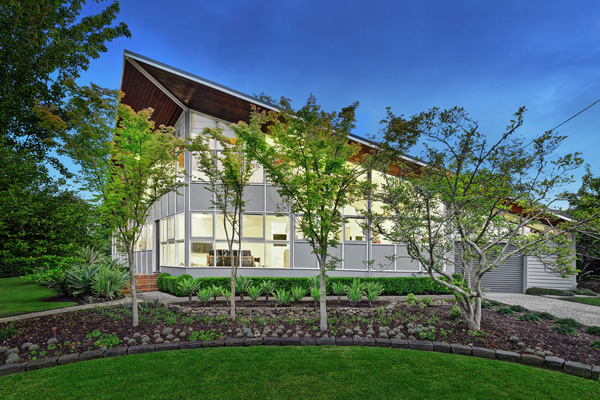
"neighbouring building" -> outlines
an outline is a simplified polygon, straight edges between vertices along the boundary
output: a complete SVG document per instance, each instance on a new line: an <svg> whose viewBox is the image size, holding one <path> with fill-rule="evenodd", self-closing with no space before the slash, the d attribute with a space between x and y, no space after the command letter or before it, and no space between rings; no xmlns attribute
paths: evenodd
<svg viewBox="0 0 600 400"><path fill-rule="evenodd" d="M227 249L221 215L210 208L212 195L197 168L194 157L187 153L179 159L179 167L188 171L187 186L162 198L153 208L135 250L136 271L141 275L150 275L165 271L175 276L186 273L195 277L206 276L226 276L230 275L229 260L222 250ZM275 107L253 97L129 51L125 51L121 84L121 89L125 94L123 101L137 111L150 107L155 110L153 116L155 123L175 127L175 135L182 137L199 135L206 127L222 126L225 134L234 137L229 125L241 120L248 121L252 103L267 110ZM258 169L246 191L247 208L242 225L242 258L239 274L249 276L284 276L305 277L317 274L317 262L309 245L294 228L294 216L287 212L275 187L267 181L263 171ZM390 243L361 229L358 209L370 206L366 200L347 206L343 211L347 219L340 234L340 245L331 253L343 260L336 270L328 273L333 276L418 276L424 273L419 263L411 260L402 244ZM519 256L487 274L482 285L491 290L522 293L529 287L573 288L575 279L562 279L546 272L541 264L532 257ZM368 177L375 182L382 180L380 173L375 171ZM352 140L370 146L364 139L353 135ZM369 268L367 260L375 260ZM118 256L113 245L113 255ZM396 259L390 263L389 256ZM216 145L214 151L220 150Z"/></svg>

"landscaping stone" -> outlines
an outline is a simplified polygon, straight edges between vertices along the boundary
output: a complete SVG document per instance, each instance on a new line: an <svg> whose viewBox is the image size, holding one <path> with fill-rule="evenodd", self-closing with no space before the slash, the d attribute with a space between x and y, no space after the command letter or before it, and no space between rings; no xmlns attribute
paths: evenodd
<svg viewBox="0 0 600 400"><path fill-rule="evenodd" d="M371 338L361 337L359 338L354 338L353 341L355 346L375 346L375 340Z"/></svg>
<svg viewBox="0 0 600 400"><path fill-rule="evenodd" d="M448 353L452 352L451 351L451 347L448 343L440 342L433 342L433 350L437 352Z"/></svg>
<svg viewBox="0 0 600 400"><path fill-rule="evenodd" d="M323 346L331 346L335 345L335 339L333 338L317 338L315 339L316 345Z"/></svg>
<svg viewBox="0 0 600 400"><path fill-rule="evenodd" d="M0 368L0 376L4 376L17 373L24 372L26 367L27 363L16 363L18 364L13 364L1 365Z"/></svg>
<svg viewBox="0 0 600 400"><path fill-rule="evenodd" d="M99 350L94 350L86 351L80 354L79 357L79 361L84 361L94 359L103 358L104 356L105 350L103 349L97 349Z"/></svg>
<svg viewBox="0 0 600 400"><path fill-rule="evenodd" d="M336 345L341 346L351 346L354 344L354 340L351 338L336 338L335 341L336 341Z"/></svg>
<svg viewBox="0 0 600 400"><path fill-rule="evenodd" d="M472 349L471 346L456 344L451 344L452 353L456 354L465 355L469 355L469 357L472 353Z"/></svg>
<svg viewBox="0 0 600 400"><path fill-rule="evenodd" d="M118 347L116 348L107 349L104 354L104 358L109 357L119 356L127 354L128 347Z"/></svg>
<svg viewBox="0 0 600 400"><path fill-rule="evenodd" d="M58 357L53 357L51 358L45 358L32 361L26 364L25 370L30 371L56 366L58 361Z"/></svg>
<svg viewBox="0 0 600 400"><path fill-rule="evenodd" d="M300 345L303 346L312 346L316 345L316 341L314 338L310 337L311 338L302 338L300 341Z"/></svg>
<svg viewBox="0 0 600 400"><path fill-rule="evenodd" d="M521 363L527 365L533 366L540 367L544 364L544 358L535 355L529 354L522 354L521 357Z"/></svg>
<svg viewBox="0 0 600 400"><path fill-rule="evenodd" d="M598 380L600 376L600 366L595 366L592 368L592 372L591 379L595 381L599 381Z"/></svg>
<svg viewBox="0 0 600 400"><path fill-rule="evenodd" d="M139 354L144 353L153 352L155 348L155 345L138 345L136 346L132 346L128 347L128 354Z"/></svg>
<svg viewBox="0 0 600 400"><path fill-rule="evenodd" d="M519 353L508 351L500 350L496 350L495 352L496 358L503 361L514 362L518 363L521 362L521 356Z"/></svg>
<svg viewBox="0 0 600 400"><path fill-rule="evenodd" d="M263 339L261 338L246 338L244 341L244 345L247 346L252 346L263 345Z"/></svg>
<svg viewBox="0 0 600 400"><path fill-rule="evenodd" d="M225 339L224 342L225 347L229 347L244 346L244 339L242 338L227 338L229 339Z"/></svg>
<svg viewBox="0 0 600 400"><path fill-rule="evenodd" d="M300 340L299 338L289 337L284 337L286 338L281 338L281 345L284 346L296 346L300 344Z"/></svg>
<svg viewBox="0 0 600 400"><path fill-rule="evenodd" d="M163 344L159 344L155 345L155 351L162 351L175 350L179 348L179 347L178 343L161 343Z"/></svg>
<svg viewBox="0 0 600 400"><path fill-rule="evenodd" d="M472 355L476 357L488 359L494 359L496 358L496 354L494 350L480 347L473 346L475 347L472 347Z"/></svg>
<svg viewBox="0 0 600 400"><path fill-rule="evenodd" d="M276 346L281 344L281 338L275 337L265 337L263 340L264 345L274 345Z"/></svg>
<svg viewBox="0 0 600 400"><path fill-rule="evenodd" d="M378 347L390 347L391 343L390 344L390 339L382 338L375 338L375 346Z"/></svg>
<svg viewBox="0 0 600 400"><path fill-rule="evenodd" d="M75 362L77 362L79 359L79 354L75 353L71 354L69 354L59 357L58 361L58 365L62 365L69 364Z"/></svg>
<svg viewBox="0 0 600 400"><path fill-rule="evenodd" d="M390 339L391 347L394 348L399 348L408 349L410 348L408 340L404 339Z"/></svg>
<svg viewBox="0 0 600 400"><path fill-rule="evenodd" d="M566 361L564 365L564 372L572 375L579 376L584 378L588 378L588 379L592 377L592 368L588 365L578 362Z"/></svg>
<svg viewBox="0 0 600 400"><path fill-rule="evenodd" d="M409 345L411 350L429 351L433 351L433 345L431 341L430 341L409 340Z"/></svg>
<svg viewBox="0 0 600 400"><path fill-rule="evenodd" d="M207 348L208 347L224 347L225 344L223 339L218 339L220 340L213 340L205 341L204 340L203 347Z"/></svg>
<svg viewBox="0 0 600 400"><path fill-rule="evenodd" d="M180 342L178 346L180 350L181 349L191 349L202 348L203 346L203 342L199 341L193 341L189 342Z"/></svg>
<svg viewBox="0 0 600 400"><path fill-rule="evenodd" d="M549 357L545 357L544 362L545 366L549 369L553 370L560 371L562 370L565 362L564 359L558 357L548 356Z"/></svg>

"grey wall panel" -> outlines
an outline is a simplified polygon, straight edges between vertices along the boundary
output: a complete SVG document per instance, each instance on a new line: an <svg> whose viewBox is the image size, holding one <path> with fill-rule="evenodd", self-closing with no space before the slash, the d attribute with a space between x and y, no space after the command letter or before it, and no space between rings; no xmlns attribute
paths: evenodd
<svg viewBox="0 0 600 400"><path fill-rule="evenodd" d="M372 269L378 271L394 271L394 258L393 260L394 252L394 245L372 245L372 258L374 261ZM392 257L391 260L385 257Z"/></svg>
<svg viewBox="0 0 600 400"><path fill-rule="evenodd" d="M553 273L550 269L546 268L542 262L537 258L529 255L526 260L527 272L526 270L527 278L527 288L534 287L551 288L565 290L574 289L576 286L576 282L575 277L563 278Z"/></svg>
<svg viewBox="0 0 600 400"><path fill-rule="evenodd" d="M178 192L179 194L175 193L176 207L176 211L177 213L182 212L185 210L185 204L184 189L180 188Z"/></svg>
<svg viewBox="0 0 600 400"><path fill-rule="evenodd" d="M259 211L264 211L265 207L265 201L264 186L260 185L261 186L250 186L246 187L244 194L244 198L246 202L246 212Z"/></svg>
<svg viewBox="0 0 600 400"><path fill-rule="evenodd" d="M212 203L213 194L207 189L208 185L196 183L192 183L190 186L190 209L195 211L208 210L212 209L213 206Z"/></svg>
<svg viewBox="0 0 600 400"><path fill-rule="evenodd" d="M410 257L404 256L396 259L396 270L399 271L418 272L420 267L420 266L419 262L412 260ZM398 245L397 248L399 247Z"/></svg>
<svg viewBox="0 0 600 400"><path fill-rule="evenodd" d="M367 256L367 247L366 243L364 244L344 244L344 269L366 270L367 268L366 262Z"/></svg>
<svg viewBox="0 0 600 400"><path fill-rule="evenodd" d="M274 212L285 212L289 211L289 207L284 203L276 188L272 186L266 186L266 207L267 211Z"/></svg>
<svg viewBox="0 0 600 400"><path fill-rule="evenodd" d="M312 249L308 243L304 242L294 242L294 268L318 268L316 256L312 253Z"/></svg>
<svg viewBox="0 0 600 400"><path fill-rule="evenodd" d="M165 218L168 214L168 195L163 195L160 200L161 218Z"/></svg>
<svg viewBox="0 0 600 400"><path fill-rule="evenodd" d="M490 271L485 274L481 280L481 287L493 292L519 293L523 293L524 289L524 256L518 255L509 258L506 262ZM460 265L461 259L461 253L457 244L457 250L455 253L455 258L457 265Z"/></svg>
<svg viewBox="0 0 600 400"><path fill-rule="evenodd" d="M176 206L175 208L176 201L175 196L176 198L176 194L174 192L170 192L168 195L168 215L174 215L176 211Z"/></svg>

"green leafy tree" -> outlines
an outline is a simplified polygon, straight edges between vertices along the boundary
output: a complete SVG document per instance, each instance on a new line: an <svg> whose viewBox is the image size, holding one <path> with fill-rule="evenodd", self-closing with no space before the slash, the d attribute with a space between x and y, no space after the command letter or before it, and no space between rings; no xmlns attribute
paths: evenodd
<svg viewBox="0 0 600 400"><path fill-rule="evenodd" d="M133 312L133 327L138 325L137 301L135 283L134 246L152 207L160 197L184 185L183 176L185 172L176 170L178 157L184 144L184 140L174 137L172 127L156 127L151 118L153 109L146 109L136 112L128 106L119 102L119 93L113 90L103 89L97 86L81 87L72 84L69 103L65 109L68 117L68 124L48 109L39 108L38 112L48 127L53 127L65 142L63 152L71 157L78 165L90 191L95 194L101 205L103 221L112 231L122 251L126 252L128 260Z"/></svg>
<svg viewBox="0 0 600 400"><path fill-rule="evenodd" d="M426 272L437 282L450 289L456 297L463 316L471 330L480 329L482 291L480 284L484 275L500 265L510 257L521 253L538 257L549 271L564 277L574 274L571 233L594 221L594 214L571 222L558 218L550 208L557 190L572 181L570 171L582 162L577 154L560 157L555 152L564 138L550 131L535 137L530 143L516 133L523 123L524 107L519 110L504 132L495 140L485 137L463 109L454 108L449 110L433 109L412 118L413 126L418 126L424 150L421 158L425 165L418 169L400 158L390 159L390 164L403 178L387 174L385 183L375 191L373 200L382 204L380 213L371 212L369 216L374 231L392 241L406 244L409 255L421 264ZM403 149L402 135L385 135L380 145L396 156L399 149ZM446 269L449 265L468 280L457 279Z"/></svg>
<svg viewBox="0 0 600 400"><path fill-rule="evenodd" d="M320 271L320 329L324 332L327 328L326 295L326 271L335 268L340 259L329 255L329 250L339 244L339 235L343 224L342 208L363 197L369 184L365 177L370 165L370 154L361 153L360 145L349 140L349 133L354 128L356 103L337 112L327 113L317 105L315 97L311 96L303 107L298 110L292 108L289 100L282 98L279 104L280 112L253 112L249 124L238 123L236 132L246 143L251 156L261 164L283 198L288 199L291 212L302 215L296 222L297 228L307 240L317 258Z"/></svg>
<svg viewBox="0 0 600 400"><path fill-rule="evenodd" d="M248 156L245 142L237 138L230 138L224 135L222 128L206 128L203 135L199 135L189 144L188 149L192 151L197 160L198 170L209 184L208 190L214 194L212 202L214 209L223 214L223 227L228 247L231 272L230 316L234 320L236 314L235 301L237 270L242 260L241 228L242 218L245 208L244 192L256 167ZM234 244L238 243L238 258L234 257ZM223 151L215 151L217 142ZM233 125L234 130L237 134L237 126Z"/></svg>

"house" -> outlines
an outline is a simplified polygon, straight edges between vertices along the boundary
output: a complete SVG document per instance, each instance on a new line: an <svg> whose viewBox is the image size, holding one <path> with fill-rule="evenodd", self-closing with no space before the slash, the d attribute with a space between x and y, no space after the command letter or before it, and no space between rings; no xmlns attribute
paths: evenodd
<svg viewBox="0 0 600 400"><path fill-rule="evenodd" d="M210 209L212 196L198 171L194 157L187 153L179 160L179 166L188 172L186 187L163 197L153 208L135 250L136 272L150 276L159 272L167 272L175 276L186 273L195 277L206 276L229 276L229 259L222 223L223 216ZM228 128L231 123L248 120L252 103L266 110L275 110L274 106L250 96L137 54L127 51L124 55L121 89L126 95L122 101L137 111L149 107L155 110L153 117L155 123L175 127L175 135L182 137L198 135L206 127L222 126L225 134L233 137L233 131ZM276 188L266 180L263 171L259 169L252 177L250 185L246 190L247 210L243 217L241 266L238 274L250 276L275 276L306 277L317 274L317 261L309 245L294 228L294 216L281 209L282 203ZM362 230L358 209L368 206L365 199L343 209L347 219L340 234L340 244L332 254L343 260L336 270L329 273L333 276L417 276L423 274L422 267L410 258L404 245L392 243ZM573 288L574 280L560 278L545 272L542 265L530 257L518 256L486 275L483 286L493 290L509 292L523 292L529 287ZM366 147L372 144L354 135L351 139ZM370 178L375 182L383 179L380 173L374 172ZM367 260L374 260L372 267L368 266Z"/></svg>

